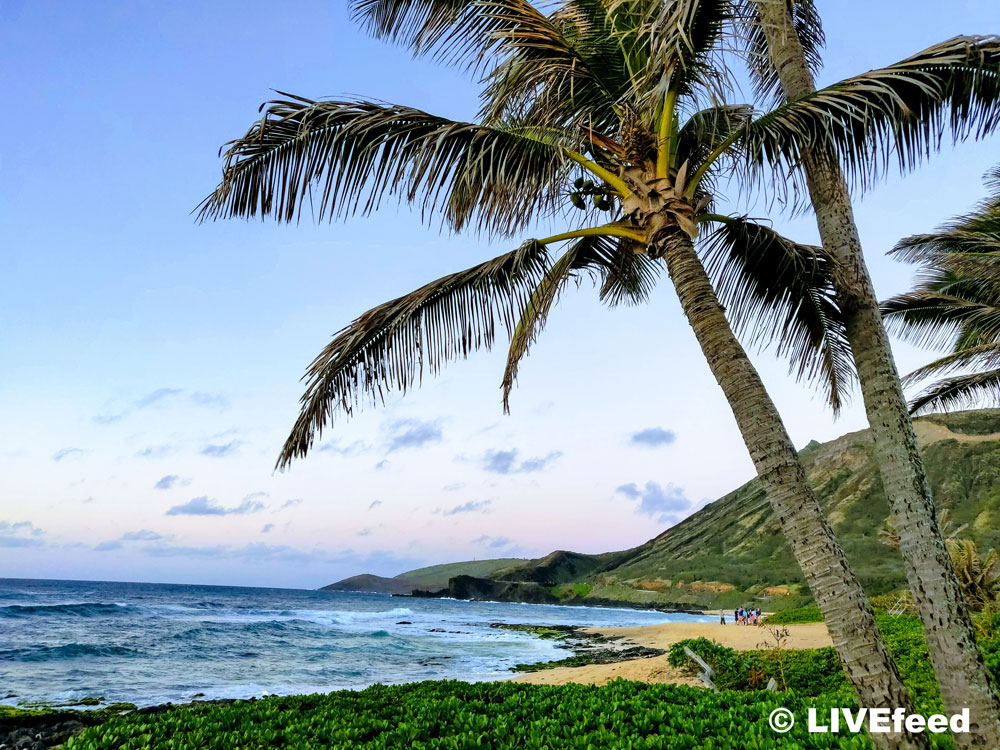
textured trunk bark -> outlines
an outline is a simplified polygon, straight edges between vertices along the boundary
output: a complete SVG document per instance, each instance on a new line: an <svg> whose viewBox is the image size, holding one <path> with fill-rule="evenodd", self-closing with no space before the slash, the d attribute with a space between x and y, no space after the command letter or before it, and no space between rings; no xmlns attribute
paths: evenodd
<svg viewBox="0 0 1000 750"><path fill-rule="evenodd" d="M834 282L839 303L846 317L847 333L857 369L884 486L899 539L908 581L920 615L946 711L954 713L967 706L970 710L970 733L955 735L958 746L1000 748L1000 709L974 634L973 625L937 521L932 497L873 286L864 259L846 181L836 160L812 153L804 158L804 167L823 245L837 260ZM778 72L786 99L796 99L816 89L790 16L787 0L755 0L768 42L770 60Z"/></svg>
<svg viewBox="0 0 1000 750"><path fill-rule="evenodd" d="M682 307L712 371L727 398L770 503L822 613L841 661L863 707L903 707L913 711L910 699L883 642L865 593L853 572L808 483L805 471L776 409L756 371L730 327L710 281L690 239L679 230L661 232L656 244L662 254ZM930 746L924 735L871 735L878 748L925 748Z"/></svg>

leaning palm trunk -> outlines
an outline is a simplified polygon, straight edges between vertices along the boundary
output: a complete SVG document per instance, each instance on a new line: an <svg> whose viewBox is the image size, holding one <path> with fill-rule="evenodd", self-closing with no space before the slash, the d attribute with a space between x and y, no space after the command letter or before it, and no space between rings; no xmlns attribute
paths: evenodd
<svg viewBox="0 0 1000 750"><path fill-rule="evenodd" d="M835 262L833 281L856 366L883 481L899 540L908 580L921 619L945 708L951 713L970 708L970 733L955 736L961 746L999 748L1000 744L1000 715L996 696L975 639L973 625L936 518L932 496L873 287L864 259L845 178L834 157L803 151L803 166L823 245ZM786 0L755 0L768 45L768 53L787 100L796 100L815 91L813 78Z"/></svg>
<svg viewBox="0 0 1000 750"><path fill-rule="evenodd" d="M907 691L884 645L866 596L851 568L808 483L805 471L775 406L749 358L730 327L709 278L688 236L678 230L667 234L658 243L682 307L714 375L725 394L777 519L823 615L838 655L863 707L903 707L913 711ZM879 747L915 748L928 746L923 736L872 734L872 738Z"/></svg>

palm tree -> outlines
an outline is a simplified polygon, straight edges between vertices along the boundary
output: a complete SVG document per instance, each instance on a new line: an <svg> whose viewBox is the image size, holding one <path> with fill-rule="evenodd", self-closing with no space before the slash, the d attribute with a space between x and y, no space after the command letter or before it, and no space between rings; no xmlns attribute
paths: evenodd
<svg viewBox="0 0 1000 750"><path fill-rule="evenodd" d="M1000 707L975 638L975 630L935 515L935 506L872 283L864 259L845 174L862 187L885 171L893 153L904 170L911 168L939 144L941 135L949 129L956 139L983 135L1000 125L1000 37L959 37L931 47L896 64L851 78L817 91L813 80L823 36L813 0L735 0L742 11L745 39L759 95L783 98L786 106L801 112L799 152L782 163L803 173L824 248L834 261L832 281L858 375L883 481L899 537L907 575L921 619L945 708L953 713L967 706L972 717L970 731L955 738L962 746L1000 747Z"/></svg>
<svg viewBox="0 0 1000 750"><path fill-rule="evenodd" d="M903 260L921 264L917 286L913 291L893 297L883 303L882 310L890 329L912 343L948 350L946 355L908 375L903 383L914 383L964 368L972 368L972 373L949 376L930 385L909 404L912 413L976 404L986 399L1000 405L1000 166L986 176L992 195L966 216L959 217L932 233L911 236L898 243L892 253Z"/></svg>
<svg viewBox="0 0 1000 750"><path fill-rule="evenodd" d="M308 368L301 411L277 463L280 469L308 453L334 414L379 401L388 389L406 390L427 369L434 374L446 362L495 343L498 320L512 340L503 381L505 408L522 358L536 339L555 301L573 278L589 272L600 281L602 299L612 303L641 301L649 294L661 264L665 266L686 316L733 413L781 526L826 621L849 678L865 706L910 706L909 697L881 640L869 604L807 482L805 471L773 403L734 332L694 244L700 240L736 325L760 338L780 330L796 375L821 381L835 407L852 373L829 289L829 260L821 249L795 243L747 217L713 214L717 181L735 172L762 182L771 156L795 149L796 113L780 109L760 116L751 106L723 104L728 88L725 70L716 64L723 31L730 19L728 0L566 0L546 15L524 0L354 0L354 13L372 33L483 74L482 108L478 122L457 122L408 107L365 101L315 101L293 96L267 104L263 117L226 150L223 181L201 206L201 218L268 216L291 222L308 201L320 219L373 211L387 195L420 206L425 217L441 217L455 232L472 229L504 238L524 234L537 217L582 213L588 225L522 243L517 249L369 310L335 336ZM924 737L876 735L880 747L927 747ZM560 245L563 252L552 262L549 248Z"/></svg>

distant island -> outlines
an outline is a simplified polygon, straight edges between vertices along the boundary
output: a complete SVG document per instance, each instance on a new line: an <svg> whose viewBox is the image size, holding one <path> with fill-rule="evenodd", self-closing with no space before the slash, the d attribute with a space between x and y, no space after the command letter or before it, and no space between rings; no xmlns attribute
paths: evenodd
<svg viewBox="0 0 1000 750"><path fill-rule="evenodd" d="M362 574L328 585L323 590L380 592L399 595L440 596L467 599L596 605L612 604L673 610L735 607L754 600L770 610L802 606L812 600L796 563L788 550L759 482L755 478L634 549L594 555L559 550L536 560L503 559L457 562L409 571L391 578ZM821 444L814 441L800 451L813 487L866 590L874 596L906 585L900 557L887 551L880 537L889 512L867 429ZM955 525L969 524L966 534L983 548L1000 547L1000 475L1000 409L987 409L926 416L913 420L939 511L947 509Z"/></svg>

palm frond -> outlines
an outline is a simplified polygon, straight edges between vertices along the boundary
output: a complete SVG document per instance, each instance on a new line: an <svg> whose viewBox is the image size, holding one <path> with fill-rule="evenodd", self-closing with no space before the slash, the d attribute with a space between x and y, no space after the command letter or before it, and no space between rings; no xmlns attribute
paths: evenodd
<svg viewBox="0 0 1000 750"><path fill-rule="evenodd" d="M486 74L488 84L483 94L485 122L494 122L508 118L510 112L520 112L526 99L538 108L541 100L576 99L576 111L610 110L621 94L621 84L628 85L614 41L609 38L604 4L593 0L569 0L548 15L525 0L352 0L353 16L373 35L411 48L415 55L430 55L442 63L469 68L475 74ZM612 64L607 66L610 51Z"/></svg>
<svg viewBox="0 0 1000 750"><path fill-rule="evenodd" d="M937 376L964 369L990 369L1000 367L1000 343L994 341L960 349L951 353L917 369L905 376L902 381L904 385L910 385L933 376Z"/></svg>
<svg viewBox="0 0 1000 750"><path fill-rule="evenodd" d="M1000 407L1000 368L972 374L957 376L939 381L930 386L915 397L909 404L910 413L915 415L943 411L980 407L986 402Z"/></svg>
<svg viewBox="0 0 1000 750"><path fill-rule="evenodd" d="M617 40L605 4L599 0L568 0L547 17L539 15L528 24L519 19L500 35L495 51L502 57L487 77L482 94L481 120L488 123L516 118L527 122L566 126L584 124L604 131L617 122L616 107L627 95L632 85L624 48Z"/></svg>
<svg viewBox="0 0 1000 750"><path fill-rule="evenodd" d="M958 289L950 293L933 289L919 288L913 291L894 296L881 304L882 314L888 330L911 344L941 350L955 347L958 339L1000 340L1000 307L995 299L990 304L972 299Z"/></svg>
<svg viewBox="0 0 1000 750"><path fill-rule="evenodd" d="M588 236L575 241L553 265L550 271L535 289L523 310L512 337L502 383L504 412L509 413L509 398L516 380L520 363L542 331L551 309L569 282L583 273L587 273L599 284L601 300L612 306L620 304L637 304L646 300L659 275L660 265L646 255L636 253L628 241L606 236Z"/></svg>
<svg viewBox="0 0 1000 750"><path fill-rule="evenodd" d="M776 341L776 353L789 359L792 373L798 378L817 382L824 388L828 400L835 413L842 406L854 376L853 362L832 284L831 263L822 248L795 243L769 228L743 218L725 218L705 242L706 267L735 331L749 335L751 341L763 347Z"/></svg>
<svg viewBox="0 0 1000 750"><path fill-rule="evenodd" d="M391 390L405 391L421 378L425 368L434 376L447 361L465 357L472 351L492 346L496 337L498 319L511 335L519 312L526 305L535 288L547 275L549 265L546 247L531 240L517 249L462 272L446 276L406 295L369 310L337 334L307 369L300 413L278 459L278 469L285 468L293 459L305 456L337 411L349 415L364 402L376 404Z"/></svg>
<svg viewBox="0 0 1000 750"><path fill-rule="evenodd" d="M1000 220L996 232L982 231L971 231L947 227L935 232L908 236L898 242L889 253L898 259L905 262L921 262L933 259L949 254L959 256L967 254L978 255L989 253L1000 256Z"/></svg>
<svg viewBox="0 0 1000 750"><path fill-rule="evenodd" d="M757 167L774 168L776 164L797 167L807 149L815 155L830 155L838 158L854 185L864 188L887 172L894 156L900 171L909 171L939 147L944 134L950 134L955 141L982 137L1000 126L1000 36L977 37L957 37L934 46L896 64L847 79L780 106L749 124L743 146L749 161Z"/></svg>
<svg viewBox="0 0 1000 750"><path fill-rule="evenodd" d="M412 50L415 56L431 54L446 62L475 66L481 64L494 32L505 25L501 19L492 19L490 10L499 3L481 0L350 0L349 5L352 17L370 34L376 38L392 42ZM537 12L527 3L522 3L533 16Z"/></svg>
<svg viewBox="0 0 1000 750"><path fill-rule="evenodd" d="M687 162L689 175L695 173L716 150L734 133L745 127L752 117L753 109L747 105L718 105L697 111L688 118L678 131L676 141L676 164ZM730 175L742 165L740 160L730 158L727 164L717 163L702 180L701 190L714 193L712 180L715 174L722 171Z"/></svg>
<svg viewBox="0 0 1000 750"><path fill-rule="evenodd" d="M735 0L735 15L739 37L742 43L757 100L775 104L783 99L778 73L771 62L766 34L757 9L757 0ZM825 43L825 36L814 0L785 0L796 35L802 47L808 67L815 78L822 67L821 51Z"/></svg>
<svg viewBox="0 0 1000 750"><path fill-rule="evenodd" d="M726 67L716 64L720 41L732 18L732 0L673 0L667 3L660 0L611 0L613 8L626 9L630 18L634 19L634 35L636 46L643 50L644 65L632 72L638 89L645 94L637 103L646 104L661 100L668 87L674 89L683 97L690 96L699 88L706 89L721 98L728 87Z"/></svg>
<svg viewBox="0 0 1000 750"><path fill-rule="evenodd" d="M558 133L546 132L544 137L503 126L489 127L442 118L408 107L362 101L314 101L297 97L268 103L264 116L243 137L228 144L221 185L199 205L200 219L269 216L284 222L298 218L306 202L317 212L318 220L374 211L386 195L420 206L427 221L440 211L457 231L474 222L478 230L508 236L529 223L536 214L555 208L562 200L562 182L572 163L564 158ZM460 211L456 211L452 195L461 190Z"/></svg>

